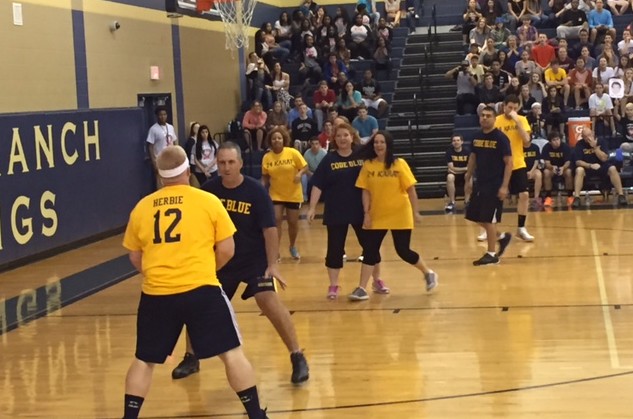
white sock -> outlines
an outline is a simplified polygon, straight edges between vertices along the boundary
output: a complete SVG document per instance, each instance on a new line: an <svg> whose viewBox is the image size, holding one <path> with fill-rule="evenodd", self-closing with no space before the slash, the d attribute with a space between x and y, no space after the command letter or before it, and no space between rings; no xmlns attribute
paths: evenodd
<svg viewBox="0 0 633 419"><path fill-rule="evenodd" d="M493 257L494 257L496 256L496 252L487 252L487 254Z"/></svg>

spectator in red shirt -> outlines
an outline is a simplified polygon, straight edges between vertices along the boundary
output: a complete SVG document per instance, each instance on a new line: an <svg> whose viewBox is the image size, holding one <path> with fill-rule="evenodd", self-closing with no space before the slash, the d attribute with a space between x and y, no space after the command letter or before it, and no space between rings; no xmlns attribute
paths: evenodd
<svg viewBox="0 0 633 419"><path fill-rule="evenodd" d="M333 124L331 120L326 120L323 124L323 128L321 133L319 134L318 138L322 148L326 150L328 150L329 142L332 135Z"/></svg>
<svg viewBox="0 0 633 419"><path fill-rule="evenodd" d="M541 69L543 71L549 67L551 61L556 57L555 48L548 44L547 39L547 35L543 34L539 34L538 40L538 44L532 48L532 57L536 63Z"/></svg>
<svg viewBox="0 0 633 419"><path fill-rule="evenodd" d="M324 120L330 108L334 107L336 100L336 93L331 89L329 89L327 81L323 80L318 83L318 89L314 92L313 99L315 111L316 122L319 130L321 130L323 126Z"/></svg>
<svg viewBox="0 0 633 419"><path fill-rule="evenodd" d="M267 114L262 109L262 104L258 101L254 101L250 110L246 112L243 118L242 125L244 129L244 136L249 149L249 150L253 150L253 137L256 141L257 147L258 150L262 148L262 143L266 133L266 129L265 129L267 118Z"/></svg>

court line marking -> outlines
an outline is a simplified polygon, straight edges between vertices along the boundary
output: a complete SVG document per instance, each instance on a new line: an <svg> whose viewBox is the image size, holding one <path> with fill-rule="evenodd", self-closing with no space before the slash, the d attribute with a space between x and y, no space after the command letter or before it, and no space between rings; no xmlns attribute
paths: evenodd
<svg viewBox="0 0 633 419"><path fill-rule="evenodd" d="M598 245L595 230L590 230L590 234L592 243L592 247L594 255L594 263L602 308L603 319L605 328L607 343L609 351L611 366L616 369L621 368L613 324L610 312L608 297L605 284L603 271L600 256L598 256Z"/></svg>
<svg viewBox="0 0 633 419"><path fill-rule="evenodd" d="M328 411L352 409L420 403L446 400L470 398L523 391L533 390L570 385L621 377L626 376L633 375L633 370L622 372L576 379L543 384L539 384L495 390L470 393L458 394L397 401L368 403L347 405L309 408L280 410L270 410L267 412L271 414L282 413L292 413L309 412ZM244 417L244 412L238 413L208 414L191 414L184 416L161 416L145 417L149 419L179 418L201 418L236 417ZM106 419L118 419L116 418L103 418Z"/></svg>
<svg viewBox="0 0 633 419"><path fill-rule="evenodd" d="M355 308L343 308L317 309L292 309L293 314L304 313L308 314L317 313L367 312L369 311L378 312L382 311L391 312L398 309L400 312L409 311L441 311L464 310L498 310L503 308L514 309L550 309L573 308L604 308L603 304L563 304L559 305L524 305L510 306L506 305L492 306L459 306L437 307L369 307L361 309ZM136 312L132 313L113 313L101 314L97 313L91 314L59 314L61 315L50 314L45 317L70 318L77 318L86 317L86 318L111 316L112 317L118 317L137 316ZM261 311L257 310L243 310L235 312L238 314L250 314L261 315ZM609 307L617 305L621 307L633 307L633 303L610 304Z"/></svg>

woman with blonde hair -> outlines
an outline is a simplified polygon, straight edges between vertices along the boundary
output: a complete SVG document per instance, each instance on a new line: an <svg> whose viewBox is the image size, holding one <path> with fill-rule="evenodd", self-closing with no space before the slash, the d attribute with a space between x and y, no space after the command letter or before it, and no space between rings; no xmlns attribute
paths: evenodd
<svg viewBox="0 0 633 419"><path fill-rule="evenodd" d="M317 202L323 197L324 205L323 223L327 229L327 248L325 262L330 283L327 295L327 299L335 299L338 295L340 289L339 282L340 271L343 266L345 241L350 224L356 233L359 244L363 247L364 243L362 225L363 218L361 190L354 185L364 162L357 158L354 152L360 144L360 138L356 130L351 125L342 122L338 124L334 130L335 151L327 154L317 168L312 178L312 189L309 210L307 216L309 222L314 221ZM373 287L374 292L384 294L389 293L389 289L379 277L379 265L375 265Z"/></svg>
<svg viewBox="0 0 633 419"><path fill-rule="evenodd" d="M289 250L292 258L296 260L300 259L300 255L296 246L298 231L299 212L303 199L301 179L307 168L307 164L300 152L290 146L291 140L288 131L282 127L276 127L268 133L267 142L271 148L264 156L262 162L262 183L265 187L269 187L269 193L273 202L279 239L281 241L284 212L287 218L289 239Z"/></svg>

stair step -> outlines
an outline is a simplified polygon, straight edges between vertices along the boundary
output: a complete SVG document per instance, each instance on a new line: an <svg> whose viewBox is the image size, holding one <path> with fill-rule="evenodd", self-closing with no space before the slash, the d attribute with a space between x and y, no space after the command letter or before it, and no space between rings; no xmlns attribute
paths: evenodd
<svg viewBox="0 0 633 419"><path fill-rule="evenodd" d="M410 35L407 40L407 45L424 43L428 43L430 39L435 41L437 41L440 45L446 41L462 41L462 36L461 32L457 32L437 33L437 35L431 35L431 38L429 38L428 33L426 31L423 33L418 33Z"/></svg>
<svg viewBox="0 0 633 419"><path fill-rule="evenodd" d="M425 54L408 54L404 56L401 63L401 67L408 65L420 65L425 63L430 60L435 63L451 63L455 66L462 61L464 57L464 53L460 51L461 52L453 52L435 53L431 56L425 56Z"/></svg>
<svg viewBox="0 0 633 419"><path fill-rule="evenodd" d="M421 69L422 74L426 74L428 69L428 74L443 74L450 70L454 68L459 64L459 60L455 62L439 62L437 63L432 61L428 63L410 64L402 64L399 71L401 75L414 75L418 75ZM413 74L409 73L412 69L415 70Z"/></svg>
<svg viewBox="0 0 633 419"><path fill-rule="evenodd" d="M421 43L412 44L412 43L405 46L404 54L407 55L413 53L419 53L424 54L424 52L430 50L435 53L440 52L459 52L463 54L464 50L463 41L461 39L453 41L444 41L437 45L431 45L430 47L428 43L419 44Z"/></svg>

